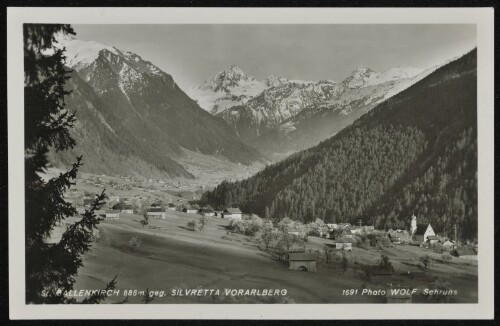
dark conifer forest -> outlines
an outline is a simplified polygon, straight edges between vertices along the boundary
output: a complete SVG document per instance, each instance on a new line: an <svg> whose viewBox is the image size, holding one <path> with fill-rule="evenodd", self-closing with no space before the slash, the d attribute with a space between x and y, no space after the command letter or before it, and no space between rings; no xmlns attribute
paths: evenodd
<svg viewBox="0 0 500 326"><path fill-rule="evenodd" d="M473 51L442 67L406 90L379 105L333 137L309 149L297 153L278 163L267 167L251 178L236 182L223 182L213 190L203 195L202 202L209 203L215 207L238 206L245 212L254 213L277 220L287 217L307 223L319 218L328 223L350 222L355 224L359 220L379 228L408 228L411 214L415 214L421 223L430 222L437 233L450 234L456 224L461 240L477 238L478 213L477 208L477 50Z"/></svg>

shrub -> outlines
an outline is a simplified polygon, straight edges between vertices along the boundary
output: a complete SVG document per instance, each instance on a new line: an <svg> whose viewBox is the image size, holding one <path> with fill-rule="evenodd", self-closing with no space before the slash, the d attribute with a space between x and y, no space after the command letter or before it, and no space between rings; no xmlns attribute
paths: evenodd
<svg viewBox="0 0 500 326"><path fill-rule="evenodd" d="M428 255L423 255L425 256L421 256L419 259L422 264L422 266L425 268L423 269L427 269L429 265L430 265L432 260L430 256Z"/></svg>
<svg viewBox="0 0 500 326"><path fill-rule="evenodd" d="M134 253L136 249L141 246L142 242L142 239L138 236L133 236L129 241L129 246Z"/></svg>
<svg viewBox="0 0 500 326"><path fill-rule="evenodd" d="M235 220L231 220L229 227L233 232L241 234L248 236L253 236L257 234L260 230L262 226L262 220L259 218L251 218L249 219Z"/></svg>
<svg viewBox="0 0 500 326"><path fill-rule="evenodd" d="M194 220L189 220L187 223L187 228L192 231L196 231L197 225L196 221Z"/></svg>
<svg viewBox="0 0 500 326"><path fill-rule="evenodd" d="M394 269L392 263L387 255L382 254L378 261L378 267L385 270L389 270L393 271Z"/></svg>

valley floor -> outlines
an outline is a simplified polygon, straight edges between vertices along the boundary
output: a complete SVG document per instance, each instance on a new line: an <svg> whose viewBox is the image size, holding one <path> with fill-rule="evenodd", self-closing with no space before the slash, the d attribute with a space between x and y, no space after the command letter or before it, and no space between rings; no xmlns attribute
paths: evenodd
<svg viewBox="0 0 500 326"><path fill-rule="evenodd" d="M338 263L325 264L319 260L316 273L295 271L260 249L253 238L227 232L228 220L209 217L209 224L201 231L192 231L186 228L187 220L199 218L195 215L167 210L166 220L152 220L145 228L139 222L143 216L122 213L119 220L104 220L99 227L101 235L85 258L84 265L79 271L75 289L101 289L116 275L119 295L108 297L107 303L116 303L125 300L124 290L137 290L137 294L128 297L128 303L142 303L141 291L164 291L164 297L155 297L152 303L370 303L386 303L385 296L356 295L347 297L342 290L368 288L375 289L389 287L387 279L377 283L367 283L358 266L374 263L380 255L380 251L355 248L348 255L349 267L345 273ZM446 302L477 302L477 262L454 258L453 262L445 264L435 263L429 268L426 274L446 279L452 288L458 290L458 295L449 297ZM419 279L412 280L399 276L401 271L418 270L413 264L423 252L423 248L407 246L388 248L383 252L390 257L396 270L393 282L403 282L405 286L422 288L429 285L429 280ZM286 296L224 296L224 289L271 289L286 290ZM320 251L329 239L309 237L306 251ZM220 289L220 295L186 296L185 291L191 289ZM134 250L129 246L129 240L136 235L142 239L142 245ZM413 296L413 302L430 302L427 296ZM183 291L184 296L172 295L172 290Z"/></svg>

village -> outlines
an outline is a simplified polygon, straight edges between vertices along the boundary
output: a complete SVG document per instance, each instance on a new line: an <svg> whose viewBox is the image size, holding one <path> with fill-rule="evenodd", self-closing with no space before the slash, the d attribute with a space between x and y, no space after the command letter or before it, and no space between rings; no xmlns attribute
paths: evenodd
<svg viewBox="0 0 500 326"><path fill-rule="evenodd" d="M74 203L80 215L94 203L96 193L104 186L108 195L104 207L93 212L102 219L97 237L97 248L110 241L109 236L120 229L130 235L123 239L125 254L137 256L142 250L146 250L146 236L152 236L155 242L166 237L178 241L194 241L200 246L207 248L209 243L216 242L217 247L230 245L234 249L244 246L246 251L250 247L261 259L263 254L271 268L287 269L300 279L314 279L319 275L337 278L341 285L337 292L351 288L365 289L420 288L420 295L404 295L369 298L385 302L461 302L462 296L429 297L421 294L426 289L454 289L465 285L468 291L474 288L477 278L477 244L461 243L453 236L449 237L434 230L430 223L421 224L415 215L408 217L408 228L399 230L378 230L369 225L344 223L326 224L319 219L309 224L303 224L286 218L280 221L267 220L254 214L243 214L238 207L228 207L223 210L215 210L209 206L200 206L196 204L202 190L196 182L189 185L187 181L140 180L132 177L109 177L84 174L77 182L77 187L68 193L68 199ZM340 296L337 300L357 300ZM117 262L116 268L122 270L121 262Z"/></svg>

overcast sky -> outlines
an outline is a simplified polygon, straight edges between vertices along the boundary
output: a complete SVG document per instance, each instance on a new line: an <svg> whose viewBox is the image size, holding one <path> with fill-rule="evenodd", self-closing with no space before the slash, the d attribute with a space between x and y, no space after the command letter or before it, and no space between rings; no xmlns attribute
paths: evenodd
<svg viewBox="0 0 500 326"><path fill-rule="evenodd" d="M84 40L92 40L136 53L173 76L174 80L184 89L200 83L231 64L236 64L248 74L260 80L271 74L292 79L313 80L329 79L341 81L360 65L366 66L378 71L398 66L407 66L427 68L469 51L476 46L476 25L73 25L78 38Z"/></svg>

